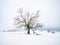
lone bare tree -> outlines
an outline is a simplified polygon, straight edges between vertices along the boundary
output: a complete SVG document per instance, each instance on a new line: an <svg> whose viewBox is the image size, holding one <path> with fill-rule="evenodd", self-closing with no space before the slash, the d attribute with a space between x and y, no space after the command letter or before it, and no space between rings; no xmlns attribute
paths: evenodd
<svg viewBox="0 0 60 45"><path fill-rule="evenodd" d="M25 30L27 30L27 34L30 34L31 29L35 35L36 33L38 35L34 30L38 29L39 28L43 26L39 23L37 18L38 18L40 14L39 13L39 9L35 14L31 13L31 14L28 12L24 12L22 8L18 8L20 9L17 11L19 14L16 18L13 19L15 20L14 24L17 28L24 27L25 27Z"/></svg>

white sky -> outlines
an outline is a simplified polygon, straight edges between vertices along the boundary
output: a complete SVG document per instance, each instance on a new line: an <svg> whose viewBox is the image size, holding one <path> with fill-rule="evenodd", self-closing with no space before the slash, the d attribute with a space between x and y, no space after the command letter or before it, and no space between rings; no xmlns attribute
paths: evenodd
<svg viewBox="0 0 60 45"><path fill-rule="evenodd" d="M13 26L13 17L16 16L17 12L17 10L18 8L23 7L25 9L27 9L33 12L35 11L36 12L38 10L40 10L41 16L40 20L43 25L44 23L44 26L49 27L60 27L60 0L0 0L0 30L12 29L16 27Z"/></svg>

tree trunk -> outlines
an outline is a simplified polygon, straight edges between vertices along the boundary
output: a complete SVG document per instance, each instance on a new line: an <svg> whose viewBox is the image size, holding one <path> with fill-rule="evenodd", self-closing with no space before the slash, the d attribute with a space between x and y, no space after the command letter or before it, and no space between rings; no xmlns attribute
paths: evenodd
<svg viewBox="0 0 60 45"><path fill-rule="evenodd" d="M27 34L30 34L30 29L28 29Z"/></svg>

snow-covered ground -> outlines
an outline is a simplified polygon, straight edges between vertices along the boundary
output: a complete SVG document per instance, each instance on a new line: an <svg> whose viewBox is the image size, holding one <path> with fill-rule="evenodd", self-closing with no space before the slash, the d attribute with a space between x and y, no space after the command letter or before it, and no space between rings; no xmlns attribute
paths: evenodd
<svg viewBox="0 0 60 45"><path fill-rule="evenodd" d="M26 33L14 32L0 32L0 45L60 45L60 32L55 32L54 34L46 32L47 31L40 32L41 35L27 35Z"/></svg>

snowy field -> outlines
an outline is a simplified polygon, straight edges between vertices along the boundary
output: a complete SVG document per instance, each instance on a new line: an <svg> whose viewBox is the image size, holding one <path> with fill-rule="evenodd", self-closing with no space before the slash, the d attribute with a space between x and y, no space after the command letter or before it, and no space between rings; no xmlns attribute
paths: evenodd
<svg viewBox="0 0 60 45"><path fill-rule="evenodd" d="M33 34L29 35L25 33L17 32L0 32L0 45L60 45L60 32L55 32L54 34L46 32L47 31L40 32L41 35L31 35Z"/></svg>

